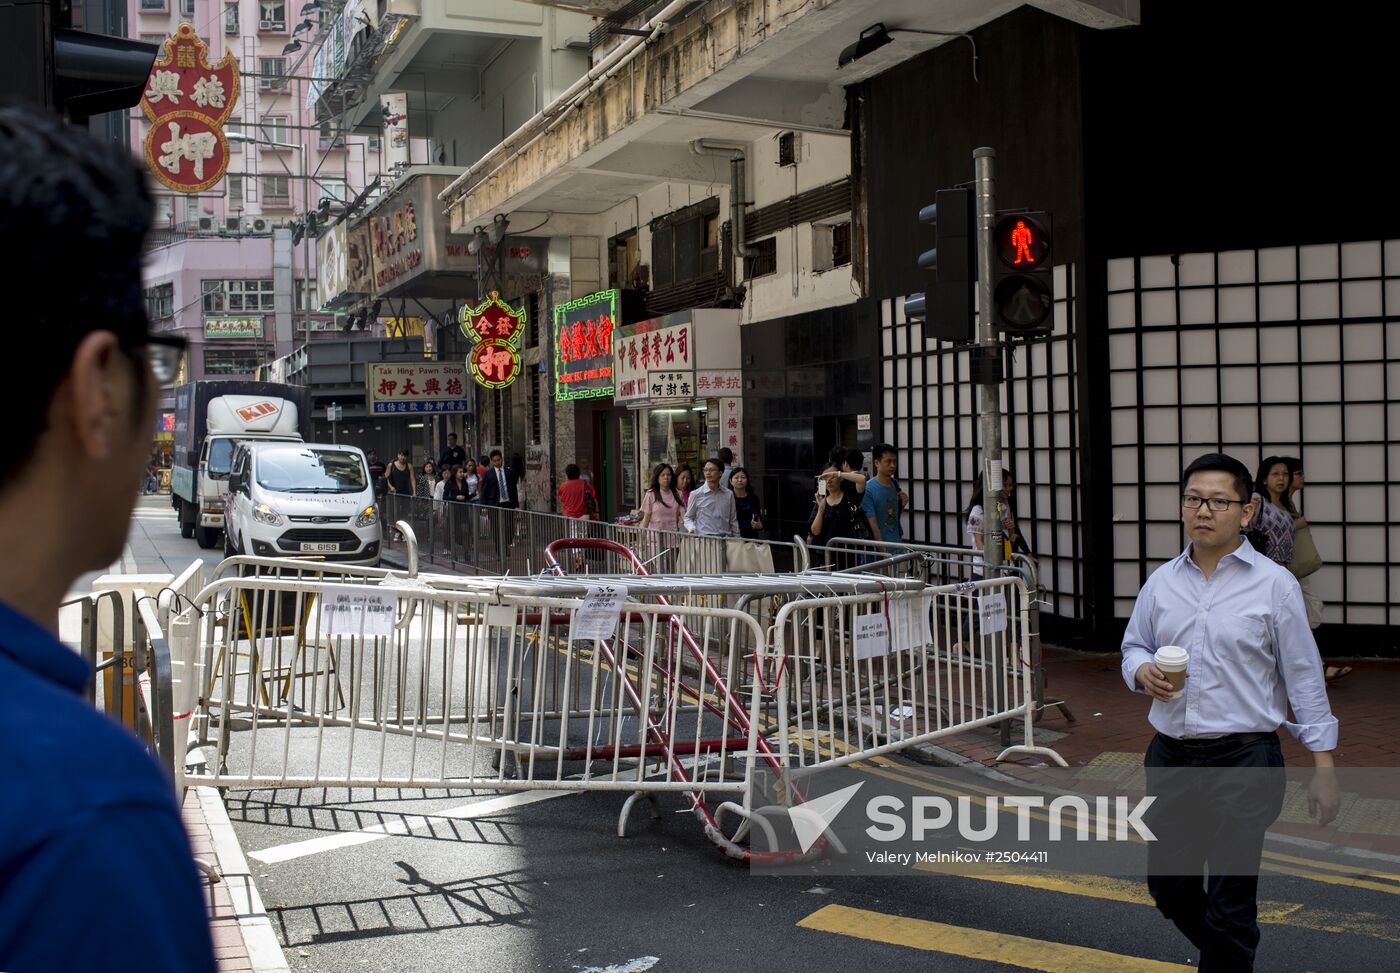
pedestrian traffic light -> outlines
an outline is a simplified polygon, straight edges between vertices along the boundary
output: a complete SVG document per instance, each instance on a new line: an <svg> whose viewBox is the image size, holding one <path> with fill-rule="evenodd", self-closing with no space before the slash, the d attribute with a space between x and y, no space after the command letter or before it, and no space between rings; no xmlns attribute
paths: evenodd
<svg viewBox="0 0 1400 973"><path fill-rule="evenodd" d="M935 203L924 207L919 214L920 221L935 226L935 247L922 253L917 260L919 268L927 272L926 289L922 294L911 295L905 302L906 318L923 318L923 333L926 338L963 342L973 341L975 334L974 307L974 287L976 279L975 234L971 191L965 187L937 190Z"/></svg>
<svg viewBox="0 0 1400 973"><path fill-rule="evenodd" d="M1048 214L1036 212L999 213L993 231L992 283L994 320L997 327L1011 336L1032 337L1051 333L1053 326L1054 291L1050 223Z"/></svg>

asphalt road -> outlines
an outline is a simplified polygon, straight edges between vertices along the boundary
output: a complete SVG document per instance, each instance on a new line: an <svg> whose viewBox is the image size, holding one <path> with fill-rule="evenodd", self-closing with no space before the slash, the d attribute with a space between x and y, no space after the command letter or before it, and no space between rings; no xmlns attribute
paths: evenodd
<svg viewBox="0 0 1400 973"><path fill-rule="evenodd" d="M1149 903L1141 883L1082 875L1040 882L1039 887L998 873L951 876L915 872L890 876L756 875L713 850L680 796L661 796L658 819L640 804L631 816L628 838L616 837L622 794L579 794L359 791L339 789L229 791L225 801L293 970L341 971L615 971L808 970L858 973L915 970L1149 971L1193 968L1194 950ZM1263 937L1256 967L1260 971L1400 969L1400 862L1330 864L1304 849L1272 843L1260 890ZM125 562L134 570L178 570L197 557L220 558L180 538L165 498L142 502ZM930 770L895 759L867 768L871 775L896 774L917 786Z"/></svg>

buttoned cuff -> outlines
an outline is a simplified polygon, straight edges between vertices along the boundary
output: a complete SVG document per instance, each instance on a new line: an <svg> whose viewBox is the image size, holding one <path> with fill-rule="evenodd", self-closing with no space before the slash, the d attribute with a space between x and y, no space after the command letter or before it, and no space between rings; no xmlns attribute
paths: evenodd
<svg viewBox="0 0 1400 973"><path fill-rule="evenodd" d="M1123 678L1129 689L1138 693L1146 692L1135 682L1135 674L1142 664L1153 660L1153 655L1143 648L1130 648L1123 651L1123 661L1121 669Z"/></svg>
<svg viewBox="0 0 1400 973"><path fill-rule="evenodd" d="M1330 716L1327 720L1319 723L1301 724L1284 721L1283 725L1295 738L1311 752L1328 751L1336 749L1339 735L1339 724L1335 716Z"/></svg>

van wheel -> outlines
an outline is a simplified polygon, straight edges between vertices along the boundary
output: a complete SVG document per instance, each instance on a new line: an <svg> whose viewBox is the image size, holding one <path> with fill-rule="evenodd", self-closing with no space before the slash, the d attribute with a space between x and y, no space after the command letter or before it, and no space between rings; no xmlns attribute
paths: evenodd
<svg viewBox="0 0 1400 973"><path fill-rule="evenodd" d="M199 547L206 549L211 549L217 546L219 530L216 528L208 528L201 526L194 527L194 538Z"/></svg>
<svg viewBox="0 0 1400 973"><path fill-rule="evenodd" d="M224 538L224 555L226 558L235 556L239 553L234 545L230 534L226 528Z"/></svg>

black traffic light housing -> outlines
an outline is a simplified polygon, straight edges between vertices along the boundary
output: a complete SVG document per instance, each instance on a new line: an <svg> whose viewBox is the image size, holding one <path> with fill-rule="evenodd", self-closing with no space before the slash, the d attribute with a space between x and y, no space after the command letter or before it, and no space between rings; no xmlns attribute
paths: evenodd
<svg viewBox="0 0 1400 973"><path fill-rule="evenodd" d="M49 0L40 3L0 4L0 32L13 40L5 58L0 58L0 90L12 99L58 112L79 123L93 115L132 108L138 104L159 50L157 45L71 29L71 0Z"/></svg>
<svg viewBox="0 0 1400 973"><path fill-rule="evenodd" d="M1039 337L1052 334L1054 323L1054 296L1052 234L1049 214L1042 212L1000 212L997 216L993 231L992 288L994 323L1005 337Z"/></svg>
<svg viewBox="0 0 1400 973"><path fill-rule="evenodd" d="M937 190L934 204L924 207L919 214L920 221L935 226L935 247L922 253L917 260L919 268L927 272L926 291L906 298L904 311L909 318L923 318L924 337L957 342L969 342L975 340L975 284L977 276L975 216L971 189L965 187Z"/></svg>

